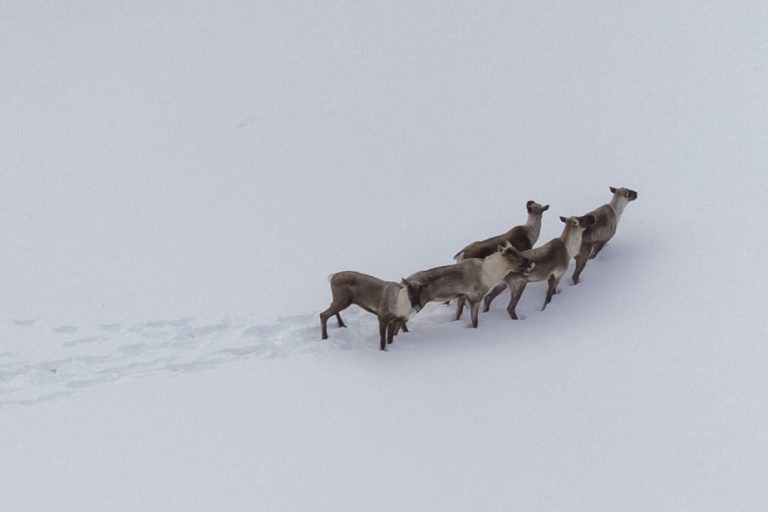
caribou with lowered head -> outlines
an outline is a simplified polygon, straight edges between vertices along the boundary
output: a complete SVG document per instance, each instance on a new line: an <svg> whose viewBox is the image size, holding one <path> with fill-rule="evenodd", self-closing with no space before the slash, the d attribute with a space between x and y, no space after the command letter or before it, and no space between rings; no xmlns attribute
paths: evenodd
<svg viewBox="0 0 768 512"><path fill-rule="evenodd" d="M606 244L614 235L623 212L628 203L637 199L638 195L636 191L626 188L609 187L613 197L609 203L601 206L587 214L595 217L596 221L593 225L587 228L583 234L581 246L578 252L575 256L576 266L572 276L573 283L578 285L580 276L584 269L589 259L594 259Z"/></svg>
<svg viewBox="0 0 768 512"><path fill-rule="evenodd" d="M543 213L549 209L549 205L542 205L530 199L526 204L526 209L529 215L525 224L516 226L504 233L484 240L474 242L461 249L454 257L455 262L460 262L468 258L484 258L498 251L500 247L509 244L519 251L524 251L532 248L538 239L540 232ZM460 319L465 303L465 299L461 297L457 299L456 319Z"/></svg>
<svg viewBox="0 0 768 512"><path fill-rule="evenodd" d="M497 251L483 259L469 258L455 264L438 267L418 272L406 278L405 282L419 289L419 305L422 306L431 301L447 301L457 298L467 299L470 306L472 327L478 327L478 311L481 300L490 289L503 281L504 277L511 272L518 273L528 273L533 267L532 263L510 244L497 247ZM457 313L457 320L461 314L460 309Z"/></svg>
<svg viewBox="0 0 768 512"><path fill-rule="evenodd" d="M328 309L320 313L321 327L321 339L328 339L327 328L327 320L335 314L339 327L345 327L339 312L354 304L377 316L379 322L380 350L386 350L386 345L392 343L394 336L401 327L407 333L406 321L412 312L417 312L422 308L419 303L420 287L404 280L400 283L385 281L366 274L352 271L343 271L331 275L329 279L332 293L332 303Z"/></svg>
<svg viewBox="0 0 768 512"><path fill-rule="evenodd" d="M498 251L498 247L509 243L519 251L524 251L532 248L538 239L540 232L543 213L549 209L549 205L542 205L531 200L526 203L528 218L525 224L514 227L505 233L480 241L476 241L466 246L453 257L456 263L468 258L484 258Z"/></svg>
<svg viewBox="0 0 768 512"><path fill-rule="evenodd" d="M548 289L542 311L546 308L555 293L560 280L567 269L570 261L578 251L581 245L583 231L595 223L595 218L592 214L579 217L559 217L566 224L560 236L551 240L542 246L522 252L522 256L535 264L534 270L526 274L510 274L505 278L504 283L498 285L484 297L484 311L488 311L492 300L507 287L511 288L511 296L507 311L511 319L518 319L515 309L528 282L548 281Z"/></svg>

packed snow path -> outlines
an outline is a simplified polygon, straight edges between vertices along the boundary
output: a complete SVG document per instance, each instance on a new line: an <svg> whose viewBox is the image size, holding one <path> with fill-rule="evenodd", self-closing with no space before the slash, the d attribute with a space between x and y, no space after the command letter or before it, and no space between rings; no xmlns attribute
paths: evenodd
<svg viewBox="0 0 768 512"><path fill-rule="evenodd" d="M121 379L139 378L160 373L193 372L248 358L265 358L286 357L299 354L317 354L349 349L378 350L378 331L375 317L353 306L342 313L348 328L337 328L335 318L329 321L330 340L320 342L319 318L315 313L281 318L270 324L258 323L254 320L224 318L217 322L209 322L186 318L130 324L101 324L93 326L51 325L40 319L13 320L6 329L6 336L15 350L0 352L0 406L32 404ZM427 336L430 325L450 322L460 335L468 320L463 318L459 323L451 322L453 307L432 304L409 323ZM406 339L406 335L396 338L393 350L397 350L397 342ZM495 311L491 315L501 318L503 311Z"/></svg>
<svg viewBox="0 0 768 512"><path fill-rule="evenodd" d="M19 350L0 353L0 405L30 404L67 394L77 390L126 378L137 378L161 372L181 372L205 369L245 357L277 357L299 352L310 352L348 347L360 327L365 326L371 335L374 331L364 317L351 322L351 333L335 336L330 344L310 343L319 339L319 329L315 314L284 318L270 325L262 325L226 318L216 323L202 322L189 318L164 321L149 321L132 325L106 324L85 327L48 325L42 320L16 320L8 331Z"/></svg>

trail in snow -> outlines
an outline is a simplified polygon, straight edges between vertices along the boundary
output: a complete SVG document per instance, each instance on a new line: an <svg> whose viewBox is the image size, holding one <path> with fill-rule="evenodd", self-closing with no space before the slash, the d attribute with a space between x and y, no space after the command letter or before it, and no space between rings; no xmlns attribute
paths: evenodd
<svg viewBox="0 0 768 512"><path fill-rule="evenodd" d="M312 352L332 348L343 348L350 343L350 336L340 337L331 344L309 343L319 337L319 328L313 314L280 319L270 326L226 318L216 323L201 322L186 318L164 321L150 321L133 325L105 324L85 328L70 325L60 326L47 326L40 320L14 321L6 335L16 342L18 349L15 353L10 351L0 354L0 406L30 404L71 393L76 390L127 378L136 378L163 372L167 373L201 370L246 357L277 357L299 352Z"/></svg>
<svg viewBox="0 0 768 512"><path fill-rule="evenodd" d="M320 342L319 316L312 314L284 317L271 324L228 318L213 323L187 318L163 321L149 321L132 325L101 324L90 327L70 325L48 325L41 319L15 320L8 323L4 335L15 349L0 353L0 406L28 405L55 398L83 389L124 379L140 378L160 373L193 372L248 358L267 358L286 357L297 354L315 354L355 348L378 350L378 331L375 317L357 308L350 308L343 313L348 328L338 329L333 318L329 323L330 340ZM422 329L431 323L450 321L450 314L444 306L434 305L412 319L412 323Z"/></svg>

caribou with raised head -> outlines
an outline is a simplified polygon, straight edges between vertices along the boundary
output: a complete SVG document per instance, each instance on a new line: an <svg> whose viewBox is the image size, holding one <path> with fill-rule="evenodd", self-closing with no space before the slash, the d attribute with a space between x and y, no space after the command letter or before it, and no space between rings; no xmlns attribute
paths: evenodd
<svg viewBox="0 0 768 512"><path fill-rule="evenodd" d="M585 230L582 236L582 241L579 251L575 256L576 266L572 276L573 283L578 284L581 275L589 259L594 259L616 232L618 224L625 208L630 202L636 200L638 196L636 191L626 188L609 187L613 197L609 203L601 206L587 214L595 216L596 222Z"/></svg>
<svg viewBox="0 0 768 512"><path fill-rule="evenodd" d="M504 246L507 242L519 251L524 251L532 248L538 239L540 232L543 213L549 209L549 205L542 205L531 200L526 203L528 217L525 224L514 227L505 233L480 241L476 241L463 248L453 257L456 263L468 258L484 258L496 252L499 246Z"/></svg>

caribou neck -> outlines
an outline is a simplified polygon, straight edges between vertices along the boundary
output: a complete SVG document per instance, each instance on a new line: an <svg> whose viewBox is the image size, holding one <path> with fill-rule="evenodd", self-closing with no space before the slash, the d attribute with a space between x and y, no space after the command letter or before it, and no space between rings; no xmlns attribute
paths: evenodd
<svg viewBox="0 0 768 512"><path fill-rule="evenodd" d="M502 282L504 278L510 271L507 259L499 252L490 255L482 260L482 278L486 286L492 287Z"/></svg>
<svg viewBox="0 0 768 512"><path fill-rule="evenodd" d="M612 207L616 214L616 218L617 224L620 219L622 215L625 208L629 202L629 200L623 196L619 195L613 197L609 204Z"/></svg>
<svg viewBox="0 0 768 512"><path fill-rule="evenodd" d="M408 289L404 286L400 285L395 294L394 299L394 303L392 306L392 312L399 318L408 318L412 311L412 308L408 293Z"/></svg>
<svg viewBox="0 0 768 512"><path fill-rule="evenodd" d="M579 252L582 241L583 228L575 228L571 226L566 226L560 237L565 246L569 259L573 258Z"/></svg>
<svg viewBox="0 0 768 512"><path fill-rule="evenodd" d="M540 233L542 221L542 212L532 212L528 214L528 218L525 225L528 229L530 234L532 246L538 240Z"/></svg>

